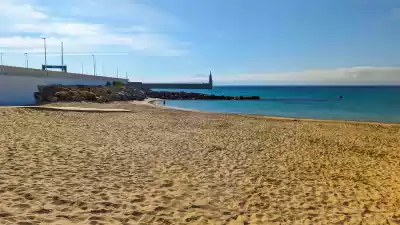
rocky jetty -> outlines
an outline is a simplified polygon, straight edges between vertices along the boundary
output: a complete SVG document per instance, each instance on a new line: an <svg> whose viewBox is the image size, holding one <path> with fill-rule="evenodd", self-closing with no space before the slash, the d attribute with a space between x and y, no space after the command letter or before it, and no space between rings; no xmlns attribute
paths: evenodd
<svg viewBox="0 0 400 225"><path fill-rule="evenodd" d="M261 98L258 96L228 96L220 95L222 96L215 95L211 95L198 93L186 92L177 92L157 91L150 91L146 92L147 97L156 98L174 100L258 100Z"/></svg>
<svg viewBox="0 0 400 225"><path fill-rule="evenodd" d="M198 93L186 92L178 92L156 91L135 88L123 85L113 86L112 85L106 86L71 86L51 85L49 86L42 86L38 87L39 91L34 93L34 96L38 104L45 102L72 101L79 102L83 101L90 102L98 102L127 101L137 100L141 101L147 98L156 98L172 100L259 100L260 96L224 96L210 95Z"/></svg>

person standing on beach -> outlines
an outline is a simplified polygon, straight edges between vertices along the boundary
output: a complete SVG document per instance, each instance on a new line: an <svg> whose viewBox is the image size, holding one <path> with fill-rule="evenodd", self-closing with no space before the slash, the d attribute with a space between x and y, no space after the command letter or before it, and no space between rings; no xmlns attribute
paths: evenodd
<svg viewBox="0 0 400 225"><path fill-rule="evenodd" d="M166 101L164 99L163 101L163 105L165 106L166 105Z"/></svg>

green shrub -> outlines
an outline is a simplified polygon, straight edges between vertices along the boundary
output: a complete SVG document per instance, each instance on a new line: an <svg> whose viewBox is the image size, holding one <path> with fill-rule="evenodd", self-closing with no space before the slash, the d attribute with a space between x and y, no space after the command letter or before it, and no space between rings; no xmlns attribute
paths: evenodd
<svg viewBox="0 0 400 225"><path fill-rule="evenodd" d="M125 86L125 84L123 82L119 81L113 81L113 86Z"/></svg>

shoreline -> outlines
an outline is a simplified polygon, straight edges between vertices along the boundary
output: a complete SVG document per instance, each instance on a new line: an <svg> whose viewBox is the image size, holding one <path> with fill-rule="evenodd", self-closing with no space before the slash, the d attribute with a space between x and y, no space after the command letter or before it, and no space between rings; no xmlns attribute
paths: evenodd
<svg viewBox="0 0 400 225"><path fill-rule="evenodd" d="M393 126L400 126L400 122L380 122L368 121L346 120L320 119L294 117L274 116L270 116L259 114L250 114L234 113L214 112L191 109L182 108L178 107L166 106L155 104L155 102L162 101L163 99L152 98L148 98L142 101L128 101L131 103L138 105L142 105L146 106L159 108L163 109L176 110L190 112L194 112L206 114L232 115L237 116L255 118L262 118L271 120L290 121L296 122L301 121L307 122L326 123L335 123L358 124L374 125ZM33 106L29 105L25 106L0 106L0 109L23 108L37 109L44 110L55 110L46 106L50 104L45 104L43 105L37 105ZM67 103L67 104L71 103L75 105L84 104L92 104L92 102L83 103L81 102L58 102L62 104ZM68 110L68 106L62 111L74 111L72 110ZM117 101L117 102L106 103L106 104L121 103ZM57 107L62 108L64 107ZM57 110L63 110L59 109Z"/></svg>
<svg viewBox="0 0 400 225"><path fill-rule="evenodd" d="M270 116L259 114L249 114L233 113L213 112L205 111L190 109L175 107L158 105L154 102L161 101L163 100L161 99L149 99L146 102L147 98L144 103L153 107L157 107L167 109L172 109L184 111L212 114L234 115L248 117L252 117L269 119L273 120L292 121L296 121L317 122L340 123L358 124L379 125L400 126L400 122L396 123L397 122L381 122L367 121L347 120L343 120L321 119L314 119L310 118L292 117L274 116Z"/></svg>

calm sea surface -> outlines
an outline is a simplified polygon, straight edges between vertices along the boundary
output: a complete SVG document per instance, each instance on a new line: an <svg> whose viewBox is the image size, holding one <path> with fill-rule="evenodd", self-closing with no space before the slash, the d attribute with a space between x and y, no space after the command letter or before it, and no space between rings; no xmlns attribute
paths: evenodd
<svg viewBox="0 0 400 225"><path fill-rule="evenodd" d="M400 86L296 86L218 86L211 90L168 90L173 91L200 92L209 94L237 96L259 96L263 99L259 101L230 101L184 100L167 100L167 106L213 112L252 114L258 114L272 116L324 119L348 120L367 121L390 122L400 122ZM344 97L339 100L339 96Z"/></svg>

